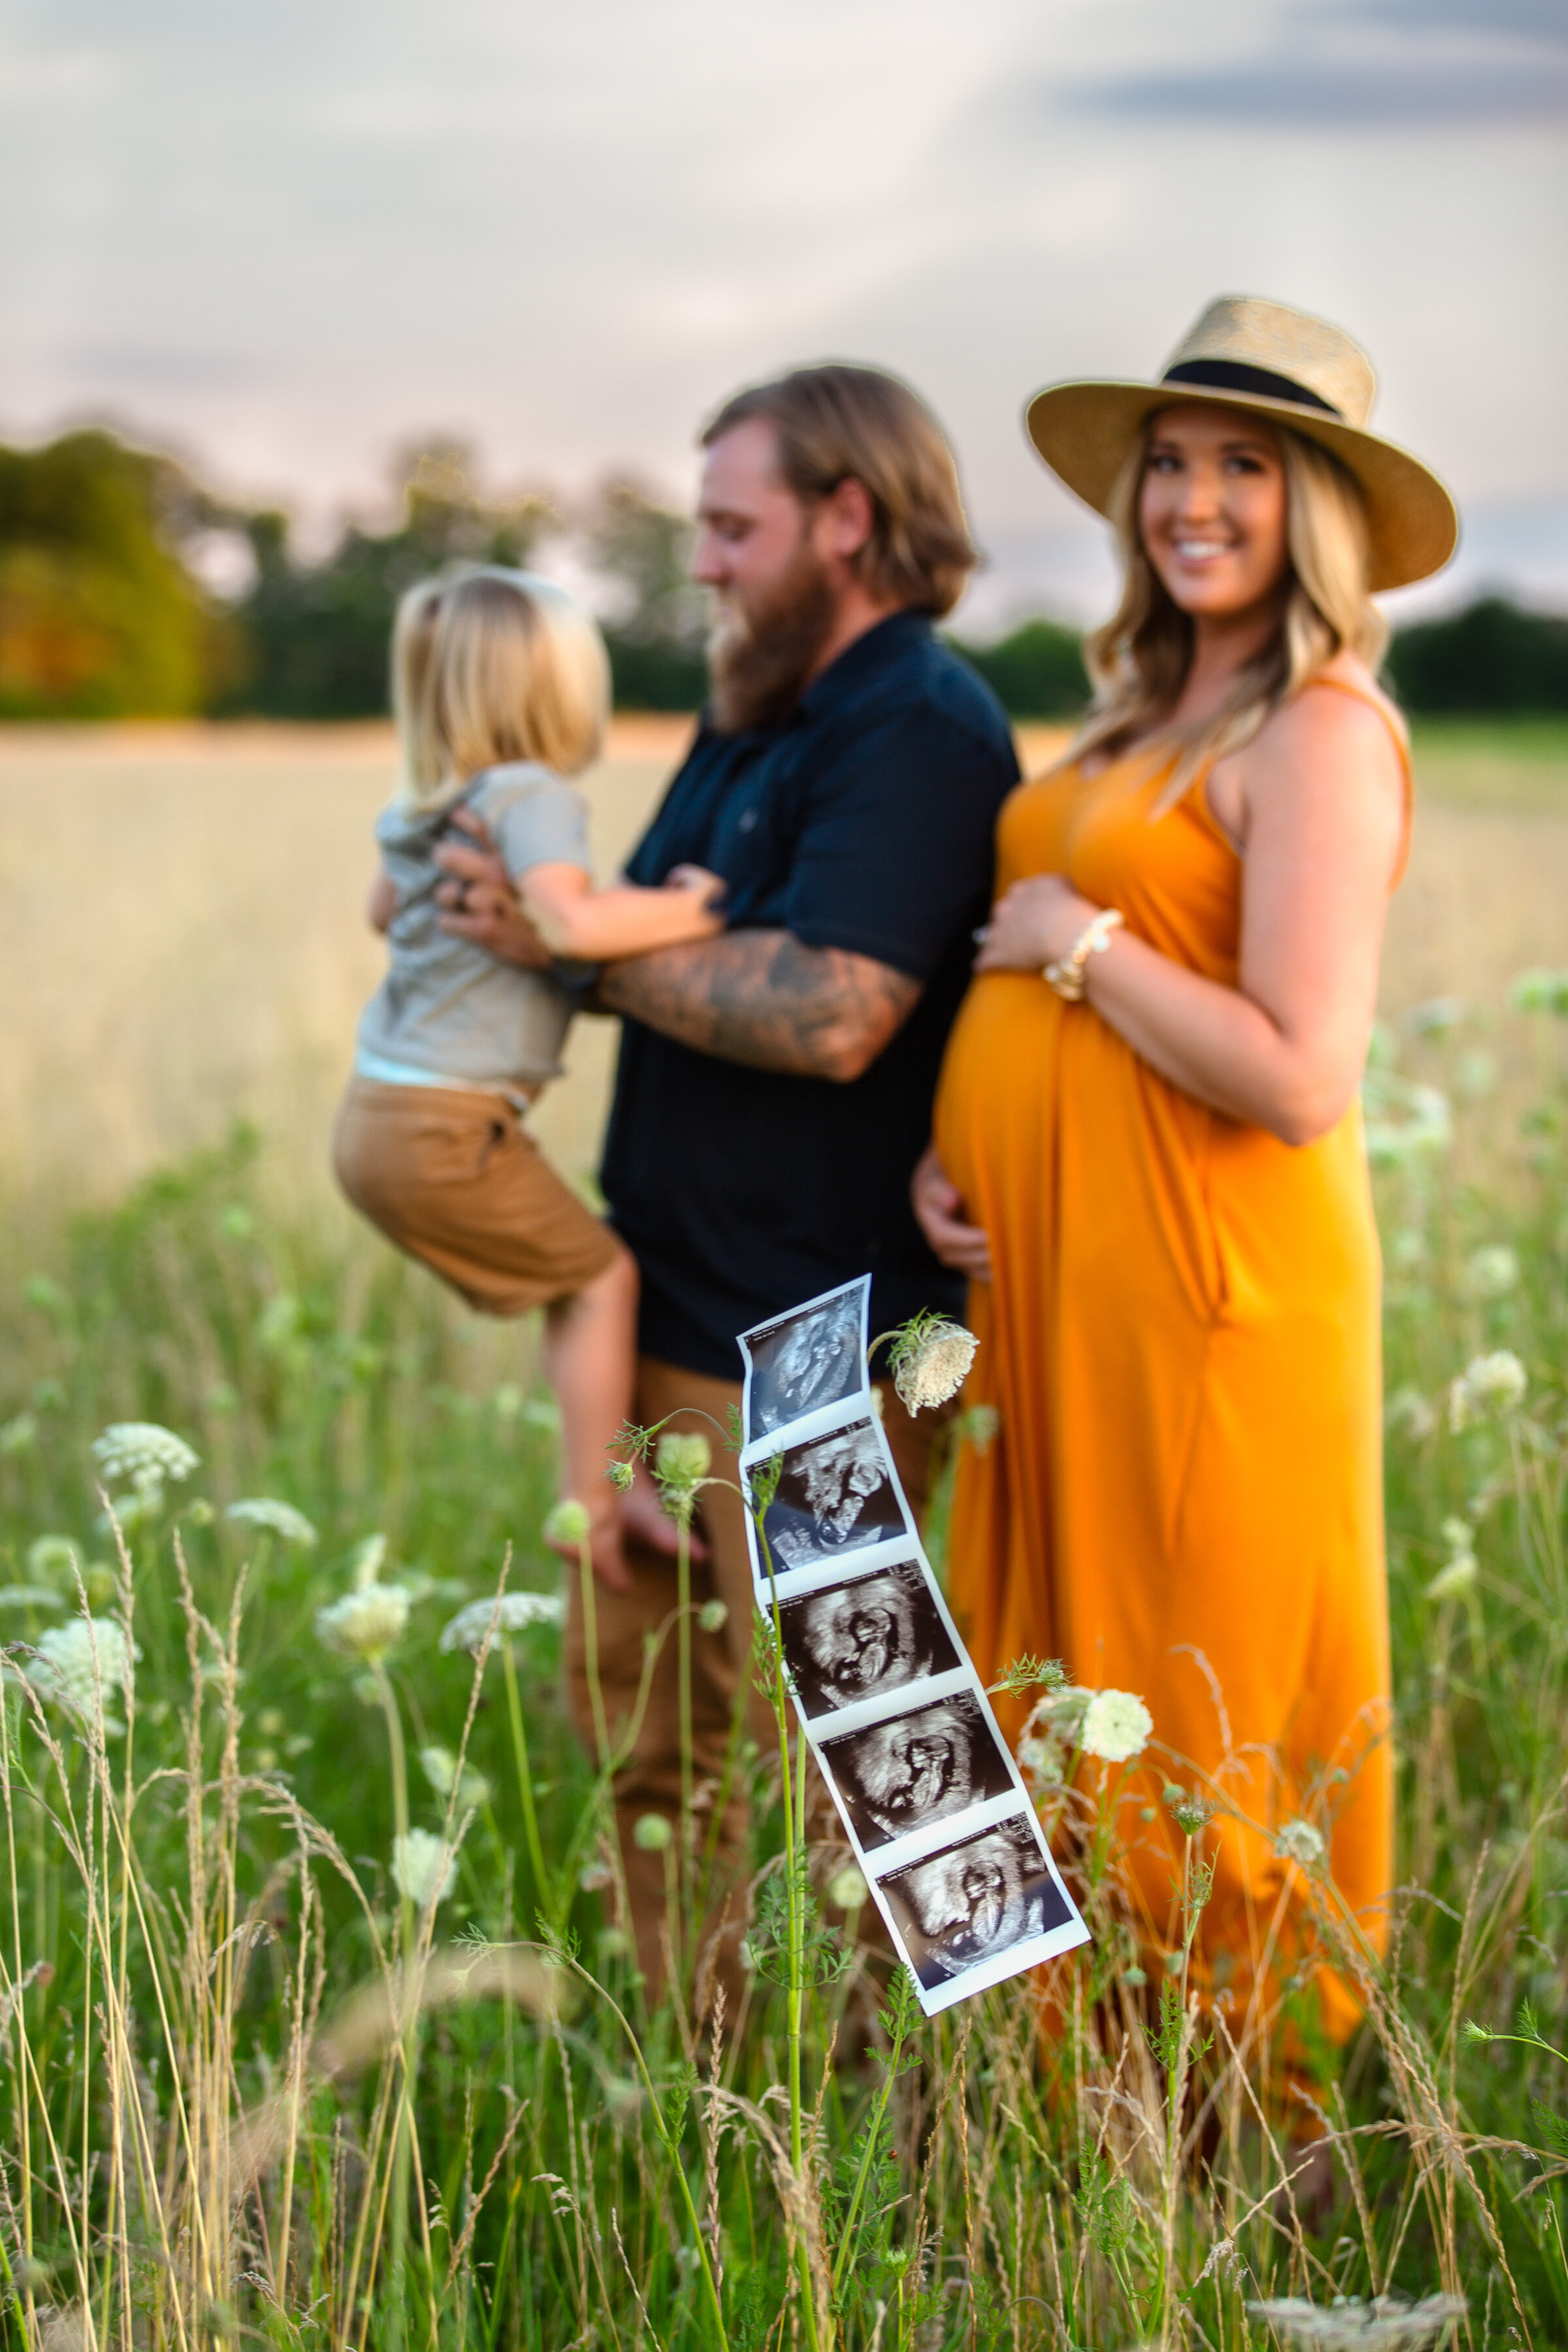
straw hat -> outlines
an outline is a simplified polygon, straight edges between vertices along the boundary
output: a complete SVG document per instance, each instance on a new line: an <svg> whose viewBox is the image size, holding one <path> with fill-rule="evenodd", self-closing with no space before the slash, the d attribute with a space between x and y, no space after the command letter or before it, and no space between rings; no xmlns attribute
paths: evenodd
<svg viewBox="0 0 1568 2352"><path fill-rule="evenodd" d="M1145 419L1163 408L1195 401L1240 407L1277 421L1329 449L1356 478L1365 498L1371 537L1370 588L1381 592L1423 579L1447 564L1458 541L1458 523L1452 498L1437 478L1411 455L1365 430L1377 386L1367 355L1342 330L1279 303L1251 297L1223 297L1211 304L1179 347L1156 384L1103 381L1058 383L1035 395L1026 412L1026 430L1042 459L1091 508L1104 514L1116 479Z"/></svg>

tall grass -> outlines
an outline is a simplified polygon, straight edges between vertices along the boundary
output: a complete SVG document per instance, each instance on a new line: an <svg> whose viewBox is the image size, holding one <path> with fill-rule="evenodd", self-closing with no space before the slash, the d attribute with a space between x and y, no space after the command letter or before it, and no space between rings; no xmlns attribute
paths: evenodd
<svg viewBox="0 0 1568 2352"><path fill-rule="evenodd" d="M7 2341L64 2352L252 2340L325 2347L1033 2347L1568 2341L1564 1748L1568 1671L1563 1367L1568 1274L1562 1028L1549 1011L1509 1015L1538 1079L1521 1129L1481 1090L1471 1031L1439 1009L1389 1034L1374 1083L1388 1285L1389 1517L1400 1774L1400 1882L1386 1964L1358 1945L1303 1844L1294 1884L1362 1988L1368 2021L1320 2080L1312 2120L1219 2012L1188 1999L1184 1946L1205 1897L1207 1822L1187 1807L1184 1923L1161 1985L1143 1982L1118 1882L1121 1808L1042 1741L1030 1763L1097 1933L1083 1955L927 2021L871 1936L863 1887L832 1851L802 1857L806 1790L793 1738L731 1759L752 1798L752 1914L742 2010L715 2032L695 1999L702 1790L668 1851L674 1984L650 2006L619 1914L606 1796L620 1727L586 1756L564 1724L556 1612L514 1597L555 1594L560 1566L540 1538L554 1478L552 1415L412 1271L359 1244L347 1255L265 1213L256 1143L243 1135L64 1231L9 1301L0 1469L6 1668L0 1917L0 2302ZM164 1455L94 1456L103 1428L132 1421L177 1432L200 1460ZM1424 1086L1461 1102L1458 1155ZM789 1721L764 1627L756 1668Z"/></svg>

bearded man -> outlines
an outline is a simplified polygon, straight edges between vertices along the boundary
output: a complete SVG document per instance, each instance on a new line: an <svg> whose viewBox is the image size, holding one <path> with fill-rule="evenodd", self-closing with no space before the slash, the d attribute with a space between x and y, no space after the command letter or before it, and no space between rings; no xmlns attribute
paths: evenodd
<svg viewBox="0 0 1568 2352"><path fill-rule="evenodd" d="M872 1329L884 1331L925 1307L961 1312L963 1283L936 1264L912 1219L908 1180L927 1141L937 1069L990 899L994 820L1018 773L1008 724L993 695L934 634L974 565L953 458L938 425L909 388L875 370L835 364L799 370L731 398L708 426L692 575L714 593L710 699L692 747L626 871L632 881L657 884L682 862L717 870L728 887L723 935L606 966L590 1001L626 1024L601 1179L614 1222L641 1269L638 1420L711 1431L740 1399L735 1334L870 1269ZM693 1633L692 1731L696 1767L712 1790L734 1787L725 1748L740 1727L772 1737L750 1694L751 1575L738 1497L711 1486L700 1497L703 1547L693 1593L728 1605L722 1631ZM638 1817L679 1812L680 1777L675 1642L668 1639L617 1800L640 1963L653 1982L663 1975L664 1856L630 1837ZM645 1492L627 1500L627 1585L597 1596L600 1676L612 1724L633 1712L645 1643L675 1606L669 1534ZM455 877L450 927L519 961L539 961L492 859L457 847L442 855ZM925 1484L921 1438L889 1392L885 1424L916 1509ZM589 1723L580 1622L571 1625L567 1660L579 1726ZM740 1855L744 1814L732 1795L716 1841L721 1857Z"/></svg>

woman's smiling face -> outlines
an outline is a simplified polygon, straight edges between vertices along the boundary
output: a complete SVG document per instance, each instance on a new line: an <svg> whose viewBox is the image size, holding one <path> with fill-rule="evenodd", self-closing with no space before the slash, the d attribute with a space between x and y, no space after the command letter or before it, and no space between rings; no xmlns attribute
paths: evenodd
<svg viewBox="0 0 1568 2352"><path fill-rule="evenodd" d="M1161 411L1152 425L1138 507L1140 534L1149 560L1177 607L1195 618L1230 619L1266 605L1285 575L1289 562L1287 483L1278 438L1267 424L1242 410L1194 404Z"/></svg>

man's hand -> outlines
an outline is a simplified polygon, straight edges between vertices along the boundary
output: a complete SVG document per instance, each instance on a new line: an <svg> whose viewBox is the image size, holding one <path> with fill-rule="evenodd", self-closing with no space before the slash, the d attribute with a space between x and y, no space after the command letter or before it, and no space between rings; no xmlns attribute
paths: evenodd
<svg viewBox="0 0 1568 2352"><path fill-rule="evenodd" d="M533 971L549 969L552 958L542 939L521 910L484 822L468 809L456 810L449 823L472 837L471 845L447 837L434 851L435 861L450 878L438 886L437 895L442 929L474 941L502 961Z"/></svg>
<svg viewBox="0 0 1568 2352"><path fill-rule="evenodd" d="M711 940L610 963L597 981L595 1002L600 1009L629 1015L672 1039L716 1057L763 1069L847 1084L864 1074L906 1021L921 995L921 983L877 960L848 950L808 948L784 929L740 929Z"/></svg>
<svg viewBox="0 0 1568 2352"><path fill-rule="evenodd" d="M974 1281L991 1281L992 1267L989 1240L984 1229L965 1222L963 1196L943 1171L933 1143L921 1157L911 1178L910 1195L915 1216L938 1261Z"/></svg>

